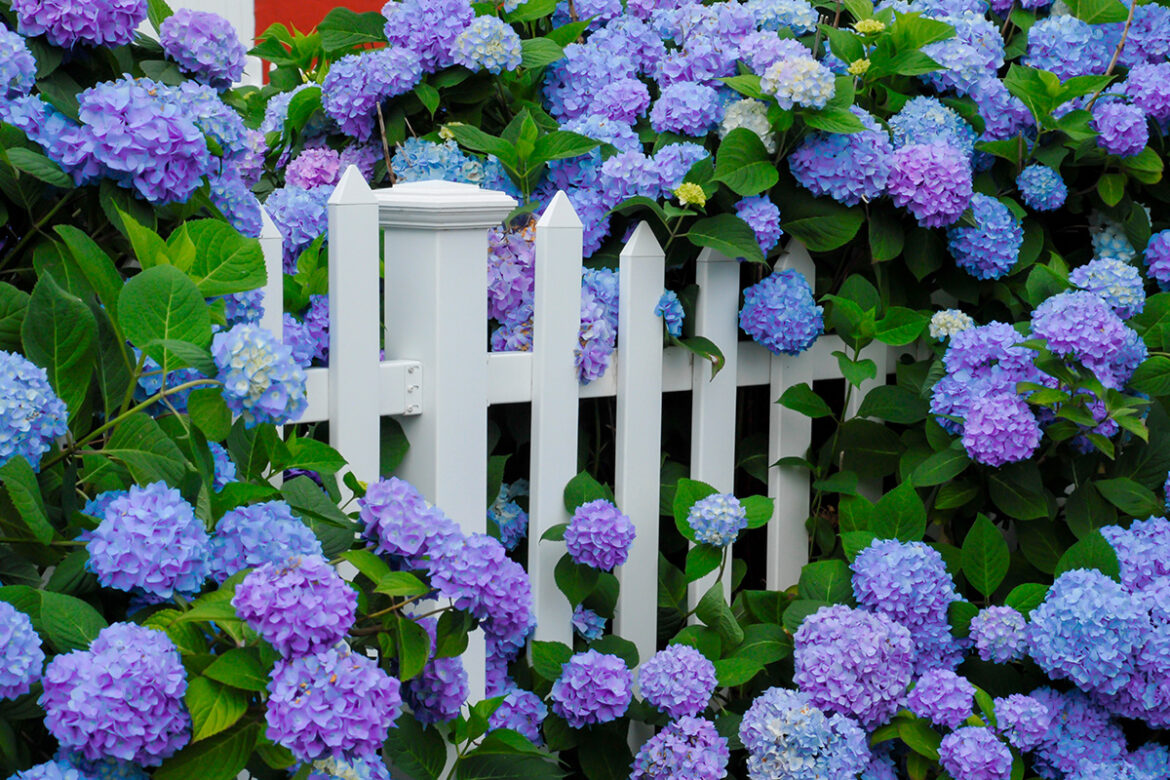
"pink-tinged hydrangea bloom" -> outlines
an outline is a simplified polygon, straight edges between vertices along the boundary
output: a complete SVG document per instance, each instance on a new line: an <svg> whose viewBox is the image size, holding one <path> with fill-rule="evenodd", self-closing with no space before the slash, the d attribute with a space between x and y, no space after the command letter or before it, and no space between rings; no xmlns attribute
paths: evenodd
<svg viewBox="0 0 1170 780"><path fill-rule="evenodd" d="M1031 696L1020 694L1014 694L994 700L994 711L997 731L1014 747L1022 751L1031 750L1041 743L1048 733L1053 721L1053 714L1045 703Z"/></svg>
<svg viewBox="0 0 1170 780"><path fill-rule="evenodd" d="M64 48L71 48L78 44L120 46L132 42L137 27L147 18L147 0L56 0L52 3L41 0L12 0L11 9L17 16L19 32L29 36L45 35L51 44Z"/></svg>
<svg viewBox="0 0 1170 780"><path fill-rule="evenodd" d="M184 701L187 685L186 674L177 648L163 632L127 623L115 623L100 631L88 650L77 650L55 657L46 667L40 704L45 711L45 725L64 749L79 752L88 759L112 758L154 767L188 743L190 720Z"/></svg>
<svg viewBox="0 0 1170 780"><path fill-rule="evenodd" d="M535 744L542 744L541 725L548 714L548 709L540 697L529 691L518 688L513 688L505 694L502 702L489 718L489 729L510 729L518 732Z"/></svg>
<svg viewBox="0 0 1170 780"><path fill-rule="evenodd" d="M906 707L916 715L927 719L937 726L943 726L954 729L963 723L972 712L975 692L975 688L969 681L949 670L943 669L936 669L927 672L920 677L907 697Z"/></svg>
<svg viewBox="0 0 1170 780"><path fill-rule="evenodd" d="M979 611L970 623L970 636L981 659L996 663L1005 663L1021 659L1026 651L1026 620L1021 613L1009 606L989 606Z"/></svg>
<svg viewBox="0 0 1170 780"><path fill-rule="evenodd" d="M40 638L34 629L29 616L5 602L0 602L0 699L13 699L28 693L32 684L40 679L45 658Z"/></svg>
<svg viewBox="0 0 1170 780"><path fill-rule="evenodd" d="M305 394L306 377L302 368L293 360L290 349L281 343L268 331L256 325L241 324L215 334L212 341L211 352L218 369L217 377L223 384L223 397L229 409L242 418L249 429L260 423L283 424L296 421L303 413L307 405Z"/></svg>
<svg viewBox="0 0 1170 780"><path fill-rule="evenodd" d="M823 307L816 305L809 282L798 272L790 269L775 272L744 291L744 305L740 312L739 323L744 332L775 354L797 355L810 347L824 330Z"/></svg>
<svg viewBox="0 0 1170 780"><path fill-rule="evenodd" d="M1043 436L1038 419L1031 408L1023 398L1013 392L996 392L975 397L972 401L962 428L962 444L968 455L978 463L997 467L1009 463L1025 460L1033 455Z"/></svg>
<svg viewBox="0 0 1170 780"><path fill-rule="evenodd" d="M1125 157L1136 155L1144 149L1149 139L1147 120L1145 113L1137 106L1114 101L1099 100L1092 108L1091 127L1098 132L1097 144L1110 154Z"/></svg>
<svg viewBox="0 0 1170 780"><path fill-rule="evenodd" d="M716 686L716 675L713 663L690 645L671 645L657 653L642 665L638 677L640 693L645 700L673 718L684 716L696 716L705 709Z"/></svg>
<svg viewBox="0 0 1170 780"><path fill-rule="evenodd" d="M249 573L237 587L232 602L237 614L264 639L285 656L298 656L325 650L343 638L355 621L356 594L331 565L319 555L293 557L278 563L266 563Z"/></svg>
<svg viewBox="0 0 1170 780"><path fill-rule="evenodd" d="M306 524L292 513L290 505L283 501L270 501L248 506L238 507L225 513L217 524L209 545L211 577L221 583L239 571L268 564L281 564L296 556L323 556L321 543Z"/></svg>
<svg viewBox="0 0 1170 780"><path fill-rule="evenodd" d="M855 721L840 714L829 715L819 709L816 700L805 692L774 687L767 690L757 697L744 715L739 728L739 736L749 754L747 765L750 780L798 780L813 777L829 780L852 780L869 764L871 756L864 733Z"/></svg>
<svg viewBox="0 0 1170 780"><path fill-rule="evenodd" d="M575 655L562 667L561 674L551 687L552 711L564 719L574 728L609 722L624 715L632 699L632 674L621 657L590 650Z"/></svg>
<svg viewBox="0 0 1170 780"><path fill-rule="evenodd" d="M322 102L325 113L336 122L343 133L363 143L374 133L376 109L383 101L410 91L420 81L422 70L418 55L410 49L391 47L346 56L333 63L322 85ZM390 5L407 5L395 2Z"/></svg>
<svg viewBox="0 0 1170 780"><path fill-rule="evenodd" d="M306 149L290 162L285 171L285 179L288 186L309 189L317 187L335 185L340 178L341 166L341 154L334 150L326 147Z"/></svg>
<svg viewBox="0 0 1170 780"><path fill-rule="evenodd" d="M23 456L34 469L38 469L42 457L51 447L56 437L66 434L68 411L63 401L57 396L49 382L46 371L19 354L0 351L0 466L16 456Z"/></svg>
<svg viewBox="0 0 1170 780"><path fill-rule="evenodd" d="M852 105L849 110L861 121L865 129L857 133L845 134L818 132L809 134L788 158L789 167L796 181L817 196L827 195L846 205L853 205L879 197L886 189L893 152L888 134L869 113Z"/></svg>
<svg viewBox="0 0 1170 780"><path fill-rule="evenodd" d="M459 34L471 24L475 16L470 2L465 0L393 0L383 7L382 13L386 18L385 32L391 47L401 47L416 53L424 71L430 73L454 64L452 51L454 43Z"/></svg>
<svg viewBox="0 0 1170 780"><path fill-rule="evenodd" d="M973 195L971 166L967 157L962 151L946 143L908 144L896 150L892 157L890 174L887 181L887 189L896 205L907 209L923 227L945 227L957 221L968 206Z"/></svg>
<svg viewBox="0 0 1170 780"><path fill-rule="evenodd" d="M605 499L599 499L585 503L577 508L564 534L567 551L574 561L604 571L609 571L626 561L630 547L635 537L635 528L630 519L613 504Z"/></svg>
<svg viewBox="0 0 1170 780"><path fill-rule="evenodd" d="M219 89L227 89L242 77L245 64L246 50L232 24L222 16L210 12L179 8L159 25L160 41L167 56L178 64L183 71L197 80Z"/></svg>
<svg viewBox="0 0 1170 780"><path fill-rule="evenodd" d="M896 711L912 678L915 659L915 647L909 630L883 614L874 614L840 605L823 607L804 621L794 638L794 682L815 706L833 711L856 719L867 729L875 728L888 720Z"/></svg>
<svg viewBox="0 0 1170 780"><path fill-rule="evenodd" d="M972 212L977 225L973 227L955 225L947 231L948 247L957 264L976 279L998 279L1007 274L1017 262L1023 241L1023 230L1020 223L1006 205L995 198L976 192L971 199Z"/></svg>
<svg viewBox="0 0 1170 780"><path fill-rule="evenodd" d="M730 755L727 740L719 735L713 723L707 720L690 717L682 717L667 726L643 745L635 758L630 780L675 780L682 777L691 780L719 780L726 777L726 768Z"/></svg>
<svg viewBox="0 0 1170 780"><path fill-rule="evenodd" d="M266 716L268 738L285 747L301 762L330 757L346 760L361 756L373 758L402 709L399 681L388 675L372 660L360 654L334 648L319 653L278 661L270 675Z"/></svg>
<svg viewBox="0 0 1170 780"><path fill-rule="evenodd" d="M1011 774L1012 754L1008 746L998 740L992 731L984 727L968 726L958 729L944 737L939 747L939 763L956 780L1008 780Z"/></svg>
<svg viewBox="0 0 1170 780"><path fill-rule="evenodd" d="M160 481L142 487L134 486L108 504L101 523L89 536L86 545L89 556L88 567L97 577L101 586L127 591L138 590L158 599L169 599L176 593L190 595L198 592L209 573L208 558L209 539L201 520L195 517L193 507L181 497L179 491Z"/></svg>
<svg viewBox="0 0 1170 780"><path fill-rule="evenodd" d="M375 553L404 560L414 566L421 566L428 557L452 553L462 545L463 537L458 526L437 508L430 506L422 496L412 485L396 477L390 477L370 484L364 497L359 500L359 518L364 525L364 536L373 543Z"/></svg>

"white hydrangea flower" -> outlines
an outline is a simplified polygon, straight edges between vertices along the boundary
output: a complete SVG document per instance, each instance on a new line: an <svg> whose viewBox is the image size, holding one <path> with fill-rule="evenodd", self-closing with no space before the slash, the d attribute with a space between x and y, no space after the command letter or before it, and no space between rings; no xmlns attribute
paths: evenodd
<svg viewBox="0 0 1170 780"><path fill-rule="evenodd" d="M932 316L929 326L929 333L932 338L941 341L953 336L958 333L974 327L974 321L970 316L957 309L948 309L937 312Z"/></svg>
<svg viewBox="0 0 1170 780"><path fill-rule="evenodd" d="M733 130L740 128L745 128L755 133L762 141L768 153L774 153L776 149L776 140L767 116L767 106L764 102L749 98L745 98L729 104L726 108L724 116L719 128L719 134L721 139L725 137Z"/></svg>
<svg viewBox="0 0 1170 780"><path fill-rule="evenodd" d="M822 109L835 94L835 77L831 70L811 57L802 56L783 59L770 66L761 78L761 87L764 92L775 96L781 108L790 109L795 105L818 109Z"/></svg>

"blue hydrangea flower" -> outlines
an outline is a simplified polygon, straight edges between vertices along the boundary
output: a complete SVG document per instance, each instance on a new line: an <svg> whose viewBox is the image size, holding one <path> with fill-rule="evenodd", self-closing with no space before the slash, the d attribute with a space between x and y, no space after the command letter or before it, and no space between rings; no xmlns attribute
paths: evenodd
<svg viewBox="0 0 1170 780"><path fill-rule="evenodd" d="M1170 577L1170 521L1162 517L1151 517L1146 520L1136 520L1126 528L1114 525L1102 527L1100 531L1116 552L1120 565L1120 580L1123 586L1134 593L1144 590L1165 577Z"/></svg>
<svg viewBox="0 0 1170 780"><path fill-rule="evenodd" d="M593 567L603 571L609 571L626 561L630 547L635 537L635 529L631 520L613 504L605 499L599 499L585 503L577 508L565 532L565 542L569 554L575 562Z"/></svg>
<svg viewBox="0 0 1170 780"><path fill-rule="evenodd" d="M418 55L408 48L391 47L348 55L333 63L322 84L322 102L325 113L338 124L341 131L363 143L369 139L374 131L376 109L381 102L409 91L419 82L422 74L422 66ZM392 6L404 7L410 3L391 2Z"/></svg>
<svg viewBox="0 0 1170 780"><path fill-rule="evenodd" d="M591 609L585 608L583 604L578 604L575 608L571 619L574 630L584 639L588 642L600 639L604 633L607 622L605 618Z"/></svg>
<svg viewBox="0 0 1170 780"><path fill-rule="evenodd" d="M869 113L852 105L849 110L861 121L865 129L857 133L845 134L818 132L809 134L788 158L789 167L796 181L817 196L827 195L846 205L853 205L876 198L885 191L893 152L888 134Z"/></svg>
<svg viewBox="0 0 1170 780"><path fill-rule="evenodd" d="M1023 200L1028 207L1037 211L1049 211L1059 209L1064 203L1068 193L1067 186L1058 172L1045 165L1035 163L1025 167L1018 176L1016 182Z"/></svg>
<svg viewBox="0 0 1170 780"><path fill-rule="evenodd" d="M788 110L795 105L807 108L823 109L835 94L835 76L831 70L810 56L799 56L780 60L772 64L761 75L761 90L766 94L774 96L781 108Z"/></svg>
<svg viewBox="0 0 1170 780"><path fill-rule="evenodd" d="M221 296L220 297L225 303L225 316L229 328L234 325L242 323L258 323L264 315L264 290L259 289Z"/></svg>
<svg viewBox="0 0 1170 780"><path fill-rule="evenodd" d="M639 691L645 700L674 719L684 716L696 716L706 709L717 684L714 664L695 648L688 645L673 644L658 652L642 665L638 674Z"/></svg>
<svg viewBox="0 0 1170 780"><path fill-rule="evenodd" d="M681 143L667 144L652 155L653 167L659 172L662 193L672 192L682 183L685 176L696 163L708 157L710 153L700 145L688 142Z"/></svg>
<svg viewBox="0 0 1170 780"><path fill-rule="evenodd" d="M1113 51L1106 45L1102 31L1070 14L1061 16L1054 15L1036 22L1028 32L1028 47L1021 64L1055 73L1061 80L1094 73L1104 73Z"/></svg>
<svg viewBox="0 0 1170 780"><path fill-rule="evenodd" d="M596 94L608 84L613 82L638 77L637 66L628 53L616 53L591 43L581 44L573 43L565 47L564 57L550 65L546 74L544 90L545 104L550 114L559 121L569 120L590 113Z"/></svg>
<svg viewBox="0 0 1170 780"><path fill-rule="evenodd" d="M470 692L468 677L462 661L458 656L431 659L419 674L407 682L403 691L404 698L415 717L423 726L452 720L459 715L461 707L467 702Z"/></svg>
<svg viewBox="0 0 1170 780"><path fill-rule="evenodd" d="M811 777L844 780L855 778L870 762L870 753L864 732L854 721L839 714L828 715L819 708L816 700L804 692L773 687L757 697L744 715L739 727L739 736L748 752L748 776L753 780L800 780Z"/></svg>
<svg viewBox="0 0 1170 780"><path fill-rule="evenodd" d="M743 529L747 527L746 509L733 494L713 494L695 502L689 511L686 521L689 527L694 531L696 541L720 547L726 547L733 543Z"/></svg>
<svg viewBox="0 0 1170 780"><path fill-rule="evenodd" d="M270 501L248 506L238 507L225 513L216 526L214 535L209 542L211 577L221 583L229 577L247 568L256 568L265 564L281 565L297 556L323 556L321 543L306 524L292 513L290 506L285 501Z"/></svg>
<svg viewBox="0 0 1170 780"><path fill-rule="evenodd" d="M221 445L216 442L208 442L213 462L213 488L217 491L222 490L227 484L236 480L237 474L236 466L227 450Z"/></svg>
<svg viewBox="0 0 1170 780"><path fill-rule="evenodd" d="M1075 285L1095 294L1107 303L1120 318L1127 319L1143 310L1145 302L1144 280L1137 268L1116 258L1105 257L1094 259L1087 264L1074 269L1068 279Z"/></svg>
<svg viewBox="0 0 1170 780"><path fill-rule="evenodd" d="M262 207L259 200L240 175L237 165L229 162L222 165L219 170L212 170L207 176L210 198L213 204L230 224L240 233L251 238L258 238L263 228L262 215Z"/></svg>
<svg viewBox="0 0 1170 780"><path fill-rule="evenodd" d="M945 227L957 221L969 205L973 194L972 171L968 156L960 149L948 143L933 142L920 144L911 143L897 149L892 156L890 173L887 182L888 192L896 205L907 209L923 227Z"/></svg>
<svg viewBox="0 0 1170 780"><path fill-rule="evenodd" d="M1011 774L1012 754L1008 746L997 739L994 733L985 727L965 726L954 731L943 738L939 748L939 763L956 780L1008 780Z"/></svg>
<svg viewBox="0 0 1170 780"><path fill-rule="evenodd" d="M303 368L307 368L311 365L317 346L304 323L286 311L282 316L282 343L289 350L294 363Z"/></svg>
<svg viewBox="0 0 1170 780"><path fill-rule="evenodd" d="M957 112L933 97L919 96L908 101L889 121L895 149L914 144L945 144L953 147L969 158L974 153L975 131Z"/></svg>
<svg viewBox="0 0 1170 780"><path fill-rule="evenodd" d="M88 759L112 758L155 767L189 742L190 719L184 699L187 687L186 672L175 644L161 631L127 623L114 623L101 630L88 649L55 656L45 669L44 691L38 701L45 712L45 725L64 750L76 751Z"/></svg>
<svg viewBox="0 0 1170 780"><path fill-rule="evenodd" d="M82 773L75 767L64 761L54 760L35 765L25 770L17 772L11 776L8 780L94 780L89 776Z"/></svg>
<svg viewBox="0 0 1170 780"><path fill-rule="evenodd" d="M1123 225L1097 212L1093 212L1090 216L1090 232L1094 254L1099 257L1109 257L1128 262L1136 256L1136 250L1129 241Z"/></svg>
<svg viewBox="0 0 1170 780"><path fill-rule="evenodd" d="M1159 122L1164 122L1170 119L1170 62L1159 62L1147 64L1138 64L1131 69L1123 85L1126 96L1149 116Z"/></svg>
<svg viewBox="0 0 1170 780"><path fill-rule="evenodd" d="M816 28L818 18L816 12L811 5L803 0L749 0L745 5L752 13L760 30L778 30L786 28L797 34L813 32Z"/></svg>
<svg viewBox="0 0 1170 780"><path fill-rule="evenodd" d="M201 520L195 517L193 507L184 500L178 490L156 481L144 487L135 485L108 504L101 522L88 538L86 545L89 556L87 566L97 577L101 586L127 591L137 590L161 599L169 599L176 593L190 595L198 592L208 574L208 537Z"/></svg>
<svg viewBox="0 0 1170 780"><path fill-rule="evenodd" d="M1025 460L1033 455L1043 436L1037 416L1022 397L1011 391L1003 391L974 396L967 411L962 428L962 444L968 455L978 463L997 467L1009 463Z"/></svg>
<svg viewBox="0 0 1170 780"><path fill-rule="evenodd" d="M667 333L676 338L681 337L683 322L685 315L681 302L676 292L669 290L665 290L659 300L653 313L663 318Z"/></svg>
<svg viewBox="0 0 1170 780"><path fill-rule="evenodd" d="M11 31L0 21L0 99L11 99L29 94L35 84L37 63L27 46L25 39L14 31Z"/></svg>
<svg viewBox="0 0 1170 780"><path fill-rule="evenodd" d="M803 275L793 270L782 270L774 273L744 291L744 304L739 317L740 327L757 342L768 348L772 353L795 355L807 350L824 330L823 308L815 303L810 285Z"/></svg>
<svg viewBox="0 0 1170 780"><path fill-rule="evenodd" d="M589 650L573 656L562 668L560 676L553 684L550 695L553 712L564 719L574 728L609 722L624 715L632 699L632 674L621 657Z"/></svg>
<svg viewBox="0 0 1170 780"><path fill-rule="evenodd" d="M41 146L45 154L71 176L78 186L89 183L103 173L103 167L93 155L94 133L88 126L80 125L66 117L38 96L33 95L7 100L0 100L0 120L17 127L32 141Z"/></svg>
<svg viewBox="0 0 1170 780"><path fill-rule="evenodd" d="M15 456L23 456L34 469L38 469L42 456L50 449L55 438L66 434L68 411L63 401L56 395L48 381L47 372L19 354L0 351L0 466Z"/></svg>
<svg viewBox="0 0 1170 780"><path fill-rule="evenodd" d="M345 649L333 648L319 653L278 661L272 670L267 688L269 693L266 711L267 737L288 749L299 761L312 761L327 757L349 760L358 755L376 760L374 753L382 746L389 729L402 711L399 680L384 673L373 659Z"/></svg>
<svg viewBox="0 0 1170 780"><path fill-rule="evenodd" d="M392 780L389 770L384 759L378 755L364 756L358 756L344 760L332 757L316 760L310 765L313 769L305 780Z"/></svg>
<svg viewBox="0 0 1170 780"><path fill-rule="evenodd" d="M996 663L1005 663L1021 659L1025 655L1026 645L1026 620L1021 613L1009 606L989 606L979 611L970 623L970 636L981 659Z"/></svg>
<svg viewBox="0 0 1170 780"><path fill-rule="evenodd" d="M424 72L430 73L454 64L452 49L455 41L459 34L472 23L475 15L470 2L462 0L392 0L382 8L382 13L386 18L385 32L391 48L400 47L415 53Z"/></svg>
<svg viewBox="0 0 1170 780"><path fill-rule="evenodd" d="M54 45L69 49L80 43L96 46L121 46L131 42L138 27L147 17L147 0L61 0L49 3L42 0L12 0L11 11L17 15L19 32L27 36L44 35Z"/></svg>
<svg viewBox="0 0 1170 780"><path fill-rule="evenodd" d="M391 160L391 165L398 180L408 182L437 180L484 185L486 178L484 162L463 153L455 142L449 140L442 144L415 138L411 138L400 144Z"/></svg>
<svg viewBox="0 0 1170 780"><path fill-rule="evenodd" d="M727 740L719 735L713 723L700 718L684 717L669 724L640 748L634 762L631 780L673 780L677 778L687 778L691 780L720 780L726 776L726 767L730 756Z"/></svg>
<svg viewBox="0 0 1170 780"><path fill-rule="evenodd" d="M521 540L527 537L529 520L528 514L513 500L516 496L526 494L526 482L521 480L517 483L524 482L523 488L518 484L511 485L503 484L495 500L488 510L487 517L499 530L499 539L506 549L510 551L515 549Z"/></svg>
<svg viewBox="0 0 1170 780"><path fill-rule="evenodd" d="M355 620L356 594L331 565L318 554L290 557L276 562L265 563L249 573L237 587L232 602L237 614L264 639L285 656L298 656L323 650L337 643L347 632Z"/></svg>
<svg viewBox="0 0 1170 780"><path fill-rule="evenodd" d="M160 41L167 56L178 64L181 70L197 80L219 89L226 89L243 76L246 52L233 25L226 19L214 13L181 8L159 25Z"/></svg>
<svg viewBox="0 0 1170 780"><path fill-rule="evenodd" d="M435 507L430 506L416 489L408 483L395 477L389 477L370 484L364 497L359 500L359 518L364 524L364 536L373 543L374 552L409 562L415 566L421 565L427 558L455 552L462 542L463 536L456 524Z"/></svg>
<svg viewBox="0 0 1170 780"><path fill-rule="evenodd" d="M997 279L1007 274L1017 261L1023 241L1023 231L1019 222L1007 207L997 199L980 193L975 193L970 201L977 227L953 226L947 232L949 249L957 264L977 279Z"/></svg>
<svg viewBox="0 0 1170 780"><path fill-rule="evenodd" d="M511 26L494 16L479 16L456 37L451 50L451 55L455 63L473 70L484 70L497 75L505 70L514 70L520 66L522 57L520 37Z"/></svg>
<svg viewBox="0 0 1170 780"><path fill-rule="evenodd" d="M1136 780L1156 780L1170 765L1170 749L1158 743L1150 742L1135 749L1127 758L1127 762L1138 775Z"/></svg>
<svg viewBox="0 0 1170 780"><path fill-rule="evenodd" d="M1075 689L1062 693L1049 688L1039 688L1029 695L1045 706L1050 714L1051 724L1041 743L1033 749L1033 770L1047 780L1060 780L1076 769L1083 760L1100 761L1117 759L1125 755L1126 749L1125 735L1115 721L1083 693Z"/></svg>
<svg viewBox="0 0 1170 780"><path fill-rule="evenodd" d="M907 708L917 716L928 719L937 726L942 726L953 729L963 723L972 712L975 690L974 686L964 678L947 669L935 669L925 673L920 677L907 697Z"/></svg>
<svg viewBox="0 0 1170 780"><path fill-rule="evenodd" d="M1116 101L1100 100L1093 105L1091 127L1098 132L1097 144L1110 154L1124 157L1136 155L1146 147L1149 137L1146 115L1139 107Z"/></svg>
<svg viewBox="0 0 1170 780"><path fill-rule="evenodd" d="M963 93L968 92L977 81L989 77L995 77L998 70L1004 63L1004 43L997 26L987 19L982 10L976 11L967 10L934 17L954 27L956 32L954 37L925 45L922 49L923 53L942 65L942 69L921 75L923 79L940 91L953 90Z"/></svg>
<svg viewBox="0 0 1170 780"><path fill-rule="evenodd" d="M777 245L784 231L780 228L781 211L767 196L761 195L741 199L735 206L736 215L751 227L756 237L757 242L765 255Z"/></svg>
<svg viewBox="0 0 1170 780"><path fill-rule="evenodd" d="M621 122L632 124L640 117L645 115L651 103L649 90L645 83L637 79L623 78L611 82L602 87L595 95L588 113Z"/></svg>
<svg viewBox="0 0 1170 780"><path fill-rule="evenodd" d="M144 769L132 763L112 758L98 759L88 759L81 755L61 749L55 756L55 761L73 768L80 772L83 778L90 780L149 780L149 776Z"/></svg>
<svg viewBox="0 0 1170 780"><path fill-rule="evenodd" d="M973 83L968 89L968 94L975 102L985 125L984 133L979 140L1004 140L1014 138L1022 132L1030 132L1036 123L1031 112L1022 100L1011 93L999 78L992 76L986 76Z"/></svg>
<svg viewBox="0 0 1170 780"><path fill-rule="evenodd" d="M32 684L40 679L45 658L40 638L34 629L29 616L5 602L0 602L0 699L14 699L29 692Z"/></svg>
<svg viewBox="0 0 1170 780"><path fill-rule="evenodd" d="M1149 274L1163 290L1170 290L1170 230L1162 230L1152 235L1143 254L1143 259L1148 268Z"/></svg>
<svg viewBox="0 0 1170 780"><path fill-rule="evenodd" d="M663 89L659 98L650 110L651 125L658 132L672 132L692 136L704 136L716 126L722 117L722 101L714 88L699 83L680 81Z"/></svg>
<svg viewBox="0 0 1170 780"><path fill-rule="evenodd" d="M249 429L260 423L284 424L299 419L307 405L305 390L306 377L302 368L293 359L290 350L275 339L269 331L252 324L241 324L213 336L211 350L219 372L217 377L223 384L223 397L229 409L243 419Z"/></svg>
<svg viewBox="0 0 1170 780"><path fill-rule="evenodd" d="M540 728L549 711L540 697L529 691L514 687L506 693L502 702L488 719L489 729L507 728L518 732L535 744L543 744Z"/></svg>
<svg viewBox="0 0 1170 780"><path fill-rule="evenodd" d="M1022 751L1031 750L1044 740L1053 722L1053 714L1043 702L1031 696L1020 694L1013 694L1008 696L994 699L994 711L997 731L1014 747Z"/></svg>

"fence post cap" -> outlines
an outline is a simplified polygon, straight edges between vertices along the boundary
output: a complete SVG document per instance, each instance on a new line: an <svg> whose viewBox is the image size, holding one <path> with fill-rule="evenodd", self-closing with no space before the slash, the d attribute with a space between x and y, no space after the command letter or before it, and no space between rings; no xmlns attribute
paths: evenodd
<svg viewBox="0 0 1170 780"><path fill-rule="evenodd" d="M537 228L570 228L581 229L583 225L564 190L559 190L541 215L537 223Z"/></svg>
<svg viewBox="0 0 1170 780"><path fill-rule="evenodd" d="M496 226L516 207L517 201L504 192L484 189L470 184L440 181L398 183L391 188L379 190L375 193L380 209L380 224L385 227L424 227L437 230L487 228Z"/></svg>
<svg viewBox="0 0 1170 780"><path fill-rule="evenodd" d="M621 256L654 256L661 255L663 251L652 230L647 222L641 221L638 225L621 252Z"/></svg>
<svg viewBox="0 0 1170 780"><path fill-rule="evenodd" d="M373 192L358 168L354 165L350 165L343 173L337 185L328 200L328 205L345 205L358 204L367 205L374 202Z"/></svg>
<svg viewBox="0 0 1170 780"><path fill-rule="evenodd" d="M259 238L273 238L280 239L281 235L275 223L270 216L266 207L262 206L260 210L262 226Z"/></svg>

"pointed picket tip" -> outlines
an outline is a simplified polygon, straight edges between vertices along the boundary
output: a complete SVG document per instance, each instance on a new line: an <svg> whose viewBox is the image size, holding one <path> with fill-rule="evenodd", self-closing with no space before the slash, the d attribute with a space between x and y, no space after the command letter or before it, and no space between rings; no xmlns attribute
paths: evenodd
<svg viewBox="0 0 1170 780"><path fill-rule="evenodd" d="M355 204L366 205L377 203L373 192L366 181L359 168L355 165L350 165L342 175L328 201L329 205L351 205Z"/></svg>
<svg viewBox="0 0 1170 780"><path fill-rule="evenodd" d="M582 229L583 225L565 192L562 190L557 192L537 222L537 228L565 228Z"/></svg>
<svg viewBox="0 0 1170 780"><path fill-rule="evenodd" d="M281 237L279 230L269 214L266 207L261 206L261 215L262 226L259 238L264 239L274 238L279 240Z"/></svg>
<svg viewBox="0 0 1170 780"><path fill-rule="evenodd" d="M643 221L639 224L621 252L621 257L634 256L663 256L663 251L652 230L647 222Z"/></svg>
<svg viewBox="0 0 1170 780"><path fill-rule="evenodd" d="M794 270L811 279L815 272L814 264L805 245L793 237L786 246L784 251L777 260L774 266L774 270Z"/></svg>

